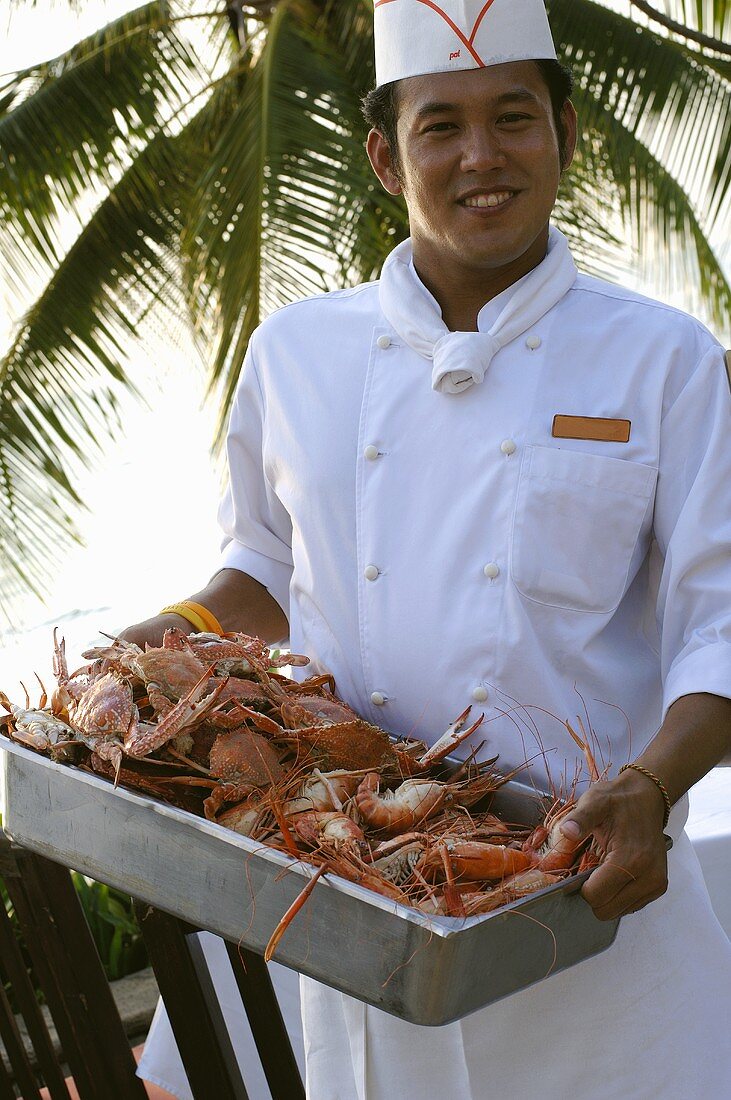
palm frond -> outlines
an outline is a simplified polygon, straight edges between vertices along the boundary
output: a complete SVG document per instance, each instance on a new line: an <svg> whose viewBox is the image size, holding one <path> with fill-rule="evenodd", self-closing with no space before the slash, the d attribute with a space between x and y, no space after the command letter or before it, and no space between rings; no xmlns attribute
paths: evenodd
<svg viewBox="0 0 731 1100"><path fill-rule="evenodd" d="M253 55L236 105L211 154L210 168L201 181L199 204L182 243L189 258L192 284L198 289L194 307L198 312L216 311L217 339L212 358L211 383L223 385L222 428L250 334L266 313L292 299L332 287L337 243L341 234L339 220L353 185L352 157L348 160L349 121L339 118L328 51L317 32L322 11L316 4L279 2L269 23L262 51Z"/></svg>
<svg viewBox="0 0 731 1100"><path fill-rule="evenodd" d="M660 36L591 0L580 0L582 18L576 18L576 0L551 0L550 13L559 52L574 71L582 97L580 122L586 127L602 130L617 121L647 144L656 143L660 158L674 157L676 174L687 171L700 132L708 146L718 143L729 113L729 84L715 72L700 67L694 54L676 42ZM708 189L718 186L716 170L709 174Z"/></svg>
<svg viewBox="0 0 731 1100"><path fill-rule="evenodd" d="M708 240L720 232L731 192L731 118L729 84L716 71L701 67L687 49L627 20L590 0L582 0L581 7L587 18L576 19L576 4L568 0L551 0L551 16L561 55L571 64L577 78L575 96L587 162L593 164L599 181L614 194L639 255L651 247L658 287L673 288L678 278L696 271L701 293L719 327L729 326L731 293L728 280ZM601 62L597 64L597 43L602 41Z"/></svg>
<svg viewBox="0 0 731 1100"><path fill-rule="evenodd" d="M585 164L597 182L603 180L606 197L605 215L610 222L614 202L624 219L637 259L626 249L627 267L653 272L657 293L670 293L679 286L697 286L696 307L704 300L720 330L727 325L731 316L731 287L685 190L650 150L635 137L630 140L626 132L618 125L592 134L586 144Z"/></svg>
<svg viewBox="0 0 731 1100"><path fill-rule="evenodd" d="M71 210L86 193L113 186L138 147L159 127L161 114L174 112L189 96L189 85L202 68L173 29L166 0L155 0L109 24L52 61L11 75L0 89L0 215L21 254L35 248L45 263L59 260L56 233L59 209Z"/></svg>
<svg viewBox="0 0 731 1100"><path fill-rule="evenodd" d="M727 0L652 0L652 5L660 16L667 16L677 22L684 24L691 29L699 31L725 42L729 42L731 27L731 3Z"/></svg>
<svg viewBox="0 0 731 1100"><path fill-rule="evenodd" d="M11 574L30 562L39 577L48 544L57 552L76 535L69 513L78 502L68 474L69 463L86 462L114 426L118 386L133 387L123 367L140 322L153 304L169 312L182 310L177 258L177 241L194 179L180 171L179 144L185 140L185 133L172 138L162 131L144 150L92 216L35 303L22 320L12 345L0 363L0 550ZM48 486L47 495L37 487Z"/></svg>

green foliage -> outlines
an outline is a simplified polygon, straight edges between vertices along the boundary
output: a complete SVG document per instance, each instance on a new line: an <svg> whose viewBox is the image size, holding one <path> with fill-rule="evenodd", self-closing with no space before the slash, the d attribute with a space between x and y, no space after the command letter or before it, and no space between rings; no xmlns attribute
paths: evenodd
<svg viewBox="0 0 731 1100"><path fill-rule="evenodd" d="M87 921L89 925L108 980L113 981L144 968L147 964L147 955L142 937L134 915L132 899L114 888L89 879L78 873L72 871L72 878Z"/></svg>
<svg viewBox="0 0 731 1100"><path fill-rule="evenodd" d="M210 365L210 386L220 399L219 443L247 341L263 316L294 298L373 276L393 244L407 232L404 206L376 186L364 154L359 99L372 83L372 0L248 0L243 40L231 30L225 7L206 0L155 0L120 18L50 62L10 75L0 87L0 242L11 280L32 289L32 301L0 363L0 554L13 585L41 588L73 531L75 462L89 461L100 438L115 428L116 394L131 383L124 370L125 351L148 313L188 318L198 348ZM584 269L616 279L643 258L651 261L657 287L687 287L689 306L699 296L721 331L731 324L731 287L712 245L731 209L731 61L724 53L709 51L631 9L631 18L592 0L548 0L558 51L575 68L581 133L578 155L562 183L556 216ZM729 37L730 0L668 0L662 11L718 38ZM71 242L59 211L78 219Z"/></svg>

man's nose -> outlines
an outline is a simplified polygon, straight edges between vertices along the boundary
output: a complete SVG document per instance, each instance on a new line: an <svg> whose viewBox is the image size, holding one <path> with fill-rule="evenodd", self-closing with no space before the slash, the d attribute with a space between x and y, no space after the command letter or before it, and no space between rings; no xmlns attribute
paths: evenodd
<svg viewBox="0 0 731 1100"><path fill-rule="evenodd" d="M463 171L485 171L498 167L504 167L506 160L505 152L499 136L486 127L473 127L466 132L462 151L461 166Z"/></svg>

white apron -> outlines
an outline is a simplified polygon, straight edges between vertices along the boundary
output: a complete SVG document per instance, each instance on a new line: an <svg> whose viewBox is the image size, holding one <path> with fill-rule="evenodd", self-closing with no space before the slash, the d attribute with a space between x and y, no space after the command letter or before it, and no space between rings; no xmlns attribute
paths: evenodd
<svg viewBox="0 0 731 1100"><path fill-rule="evenodd" d="M686 834L682 832L669 856L670 886L665 896L644 909L621 920L614 945L602 953L452 1024L437 1029L410 1025L309 979L301 978L308 1098L314 1100L422 1100L427 1097L473 1100L667 1100L726 1100L731 1094L731 945L713 914L697 860Z"/></svg>

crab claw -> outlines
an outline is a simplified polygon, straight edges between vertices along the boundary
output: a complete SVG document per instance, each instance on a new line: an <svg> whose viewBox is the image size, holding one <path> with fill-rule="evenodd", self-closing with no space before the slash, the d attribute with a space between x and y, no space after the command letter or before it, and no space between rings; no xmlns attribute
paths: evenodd
<svg viewBox="0 0 731 1100"><path fill-rule="evenodd" d="M469 705L417 762L421 768L426 768L439 762L457 746L475 732L484 720L485 716L483 712L474 724L462 732L462 728L471 709Z"/></svg>
<svg viewBox="0 0 731 1100"><path fill-rule="evenodd" d="M115 767L115 771L113 785L115 789L118 786L121 769L123 758L123 753L120 747L114 746L109 754L109 758Z"/></svg>
<svg viewBox="0 0 731 1100"><path fill-rule="evenodd" d="M58 627L54 627L53 634L54 647L53 668L54 674L59 684L67 682L69 678L69 674L65 651L65 638L61 637L60 643L58 639Z"/></svg>
<svg viewBox="0 0 731 1100"><path fill-rule="evenodd" d="M210 711L227 683L229 677L221 677L212 691L203 696L214 671L214 666L210 666L186 696L178 701L157 725L139 724L131 729L125 740L124 749L129 756L142 757L157 750L175 737L182 729L194 726Z"/></svg>

